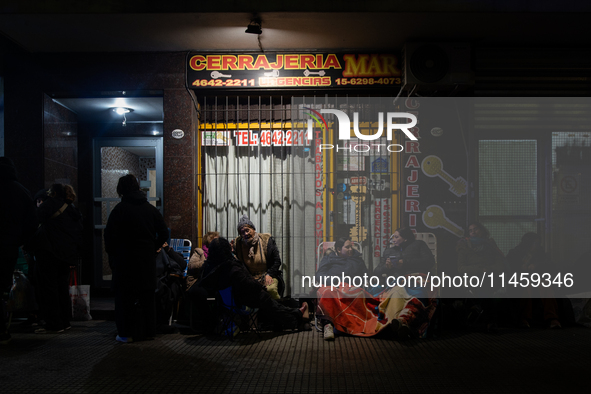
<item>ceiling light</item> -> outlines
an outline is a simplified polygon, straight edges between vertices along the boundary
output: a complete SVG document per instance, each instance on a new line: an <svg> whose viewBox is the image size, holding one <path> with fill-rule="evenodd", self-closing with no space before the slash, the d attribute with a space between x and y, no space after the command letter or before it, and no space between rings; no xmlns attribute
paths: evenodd
<svg viewBox="0 0 591 394"><path fill-rule="evenodd" d="M122 126L126 126L126 124L127 120L125 115L128 113L133 112L133 109L125 107L116 107L111 109L118 114L123 116L123 119Z"/></svg>
<svg viewBox="0 0 591 394"><path fill-rule="evenodd" d="M117 108L113 108L113 111L117 113L119 115L123 115L127 113L129 113L133 111L134 110L129 108L123 107L115 107Z"/></svg>
<svg viewBox="0 0 591 394"><path fill-rule="evenodd" d="M253 18L247 27L245 31L246 33L255 34L259 35L262 34L261 23L261 19L259 18Z"/></svg>

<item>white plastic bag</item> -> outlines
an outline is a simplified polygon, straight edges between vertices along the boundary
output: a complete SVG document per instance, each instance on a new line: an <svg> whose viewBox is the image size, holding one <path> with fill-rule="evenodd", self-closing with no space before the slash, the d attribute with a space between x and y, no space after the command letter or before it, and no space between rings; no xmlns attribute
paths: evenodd
<svg viewBox="0 0 591 394"><path fill-rule="evenodd" d="M71 270L70 277L70 284L69 291L72 307L72 320L83 321L93 320L90 314L90 297L89 295L90 285L78 285L77 273L75 268Z"/></svg>

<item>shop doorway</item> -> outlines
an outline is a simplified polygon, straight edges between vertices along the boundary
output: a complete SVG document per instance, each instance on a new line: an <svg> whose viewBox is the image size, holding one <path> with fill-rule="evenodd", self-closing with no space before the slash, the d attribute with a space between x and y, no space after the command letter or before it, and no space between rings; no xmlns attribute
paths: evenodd
<svg viewBox="0 0 591 394"><path fill-rule="evenodd" d="M111 279L112 275L104 248L103 234L110 212L121 200L115 190L120 177L129 174L135 175L140 182L140 187L146 192L149 202L162 211L163 169L163 149L162 138L134 137L132 138L98 138L93 141L93 195L94 253L96 286L104 287Z"/></svg>

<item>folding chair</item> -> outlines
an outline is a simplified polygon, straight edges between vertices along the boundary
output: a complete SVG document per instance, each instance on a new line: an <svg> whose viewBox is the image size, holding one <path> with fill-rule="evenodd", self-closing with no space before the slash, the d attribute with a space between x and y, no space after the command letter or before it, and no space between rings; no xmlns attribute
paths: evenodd
<svg viewBox="0 0 591 394"><path fill-rule="evenodd" d="M258 308L249 308L251 307L236 305L232 288L231 286L219 291L218 292L218 304L222 311L220 323L221 323L221 333L229 337L230 341L241 331L248 331L253 330L258 336L259 334L257 320Z"/></svg>
<svg viewBox="0 0 591 394"><path fill-rule="evenodd" d="M182 255L186 263L185 269L183 273L183 278L187 277L187 271L191 253L192 249L192 242L188 239L170 238L168 243L171 248L178 253ZM176 308L173 308L173 312L170 317L169 321L169 325L171 325L174 319L178 316L184 296L182 294L177 303Z"/></svg>
<svg viewBox="0 0 591 394"><path fill-rule="evenodd" d="M188 265L190 258L192 248L192 244L190 240L186 239L170 238L169 246L173 248L176 252L182 255ZM187 268L185 268L184 274L185 278L187 273Z"/></svg>

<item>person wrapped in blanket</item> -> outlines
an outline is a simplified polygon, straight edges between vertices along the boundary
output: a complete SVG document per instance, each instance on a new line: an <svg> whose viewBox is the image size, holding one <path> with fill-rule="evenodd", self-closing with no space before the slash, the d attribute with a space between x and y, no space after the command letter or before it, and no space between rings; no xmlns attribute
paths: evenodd
<svg viewBox="0 0 591 394"><path fill-rule="evenodd" d="M229 241L222 237L214 239L209 246L208 258L203 266L202 279L189 290L190 295L193 289L204 288L209 292L213 292L225 289L231 286L236 304L256 308L266 312L277 324L285 328L300 329L308 318L308 304L304 302L301 308L289 308L272 299L265 286L255 279L241 262L236 259L232 252L232 248ZM215 327L210 325L207 333L212 333Z"/></svg>
<svg viewBox="0 0 591 394"><path fill-rule="evenodd" d="M380 292L376 291L382 284L369 289L373 294L361 287L350 286L347 284L334 288L327 286L319 288L317 294L318 301L317 314L322 320L327 320L331 323L324 326L324 340L334 340L333 326L338 331L357 336L374 336L382 332L394 332L399 339L406 339L412 336L424 336L437 305L435 291L431 290L425 281L427 272L432 268L435 262L432 253L423 241L415 240L414 234L410 229L402 228L394 232L392 247L397 253L389 254L382 267L378 266L379 278L385 279L386 283ZM392 274L390 278L382 278L381 273Z"/></svg>
<svg viewBox="0 0 591 394"><path fill-rule="evenodd" d="M235 240L234 244L235 252L237 259L243 263L254 278L264 285L272 298L277 300L282 297L285 287L281 265L282 264L279 250L271 234L263 233L258 233L253 223L246 214L240 218L237 228L239 235Z"/></svg>

